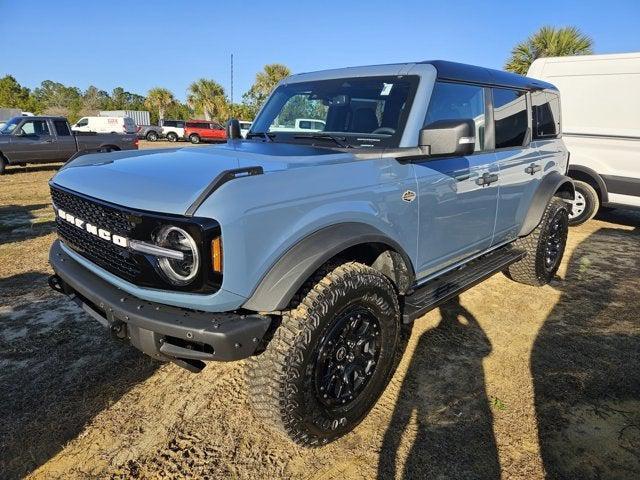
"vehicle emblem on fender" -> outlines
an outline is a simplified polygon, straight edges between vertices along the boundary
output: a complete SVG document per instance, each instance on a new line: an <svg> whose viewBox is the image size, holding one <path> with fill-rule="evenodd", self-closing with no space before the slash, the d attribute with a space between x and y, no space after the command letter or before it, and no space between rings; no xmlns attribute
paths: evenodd
<svg viewBox="0 0 640 480"><path fill-rule="evenodd" d="M408 190L404 192L402 196L402 200L406 202L412 202L414 201L416 197L416 193L414 191Z"/></svg>

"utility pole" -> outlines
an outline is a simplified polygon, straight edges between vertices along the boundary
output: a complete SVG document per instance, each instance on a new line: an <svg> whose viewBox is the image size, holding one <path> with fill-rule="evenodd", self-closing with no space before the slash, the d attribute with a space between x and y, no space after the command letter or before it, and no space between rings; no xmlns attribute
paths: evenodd
<svg viewBox="0 0 640 480"><path fill-rule="evenodd" d="M232 106L234 102L233 91L233 53L231 55L231 62L230 77L231 81L230 86L230 95L231 102Z"/></svg>

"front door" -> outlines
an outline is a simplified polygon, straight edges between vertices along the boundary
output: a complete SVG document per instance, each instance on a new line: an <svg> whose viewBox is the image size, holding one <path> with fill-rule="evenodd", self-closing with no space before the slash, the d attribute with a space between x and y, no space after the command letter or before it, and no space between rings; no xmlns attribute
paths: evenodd
<svg viewBox="0 0 640 480"><path fill-rule="evenodd" d="M437 81L434 87L424 125L443 119L473 119L476 125L474 154L468 156L450 157L429 157L413 163L418 186L419 216L418 261L418 278L426 276L489 248L492 242L497 209L499 174L494 152L486 150L484 135L485 131L486 89L481 86Z"/></svg>
<svg viewBox="0 0 640 480"><path fill-rule="evenodd" d="M77 152L77 146L75 136L70 131L67 122L64 120L53 120L57 141L58 161L66 161Z"/></svg>
<svg viewBox="0 0 640 480"><path fill-rule="evenodd" d="M29 119L24 121L13 131L11 140L12 162L51 162L57 160L58 154L55 138L50 131L47 120L39 119Z"/></svg>

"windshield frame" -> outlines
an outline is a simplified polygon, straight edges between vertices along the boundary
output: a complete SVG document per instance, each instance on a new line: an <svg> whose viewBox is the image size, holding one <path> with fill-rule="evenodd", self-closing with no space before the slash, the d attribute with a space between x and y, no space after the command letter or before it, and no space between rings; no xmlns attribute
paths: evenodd
<svg viewBox="0 0 640 480"><path fill-rule="evenodd" d="M25 117L19 116L15 117L13 117L7 120L5 124L1 127L0 128L0 134L7 135L11 135L15 130L17 126L21 123L24 118ZM14 127L10 129L9 128L9 127Z"/></svg>
<svg viewBox="0 0 640 480"><path fill-rule="evenodd" d="M403 138L420 83L421 75L413 74L374 74L370 75L348 75L329 78L304 80L296 82L283 82L273 91L254 120L246 138L252 138L258 141L265 141L263 133L263 124L268 122L270 129L276 117L282 112L283 108L294 95L289 96L279 108L278 113L269 122L268 118L274 113L269 109L276 100L278 93L294 85L302 89L307 84L312 91L312 84L335 82L375 81L385 83L394 83L402 81L409 84L404 107L399 115L397 127L393 135L325 130L318 131L312 130L299 130L293 131L277 130L266 130L272 138L272 142L283 143L308 144L330 148L343 148L329 138L323 139L318 136L335 137L345 144L347 148L369 149L388 148L398 148ZM326 122L326 118L313 120Z"/></svg>

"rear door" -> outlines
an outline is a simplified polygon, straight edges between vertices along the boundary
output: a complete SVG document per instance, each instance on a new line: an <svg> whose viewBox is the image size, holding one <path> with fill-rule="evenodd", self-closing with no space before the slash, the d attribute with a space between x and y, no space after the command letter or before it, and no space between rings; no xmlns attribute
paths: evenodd
<svg viewBox="0 0 640 480"><path fill-rule="evenodd" d="M13 153L11 158L12 162L49 162L56 161L58 157L58 153L55 138L51 133L47 119L26 119L13 131L11 141Z"/></svg>
<svg viewBox="0 0 640 480"><path fill-rule="evenodd" d="M485 144L485 123L489 90L482 86L438 81L434 87L424 124L446 119L473 119L476 126L474 154L467 156L429 157L413 163L418 186L419 213L418 264L418 276L423 277L484 250L491 246L497 209L498 175L494 154Z"/></svg>
<svg viewBox="0 0 640 480"><path fill-rule="evenodd" d="M494 240L495 244L515 239L540 181L545 166L536 149L531 146L531 108L527 91L505 88L492 88L492 103L494 123L495 153L500 173L498 208Z"/></svg>
<svg viewBox="0 0 640 480"><path fill-rule="evenodd" d="M53 123L57 141L58 160L63 161L67 160L76 153L77 149L75 136L72 135L67 122L63 120L53 120Z"/></svg>

